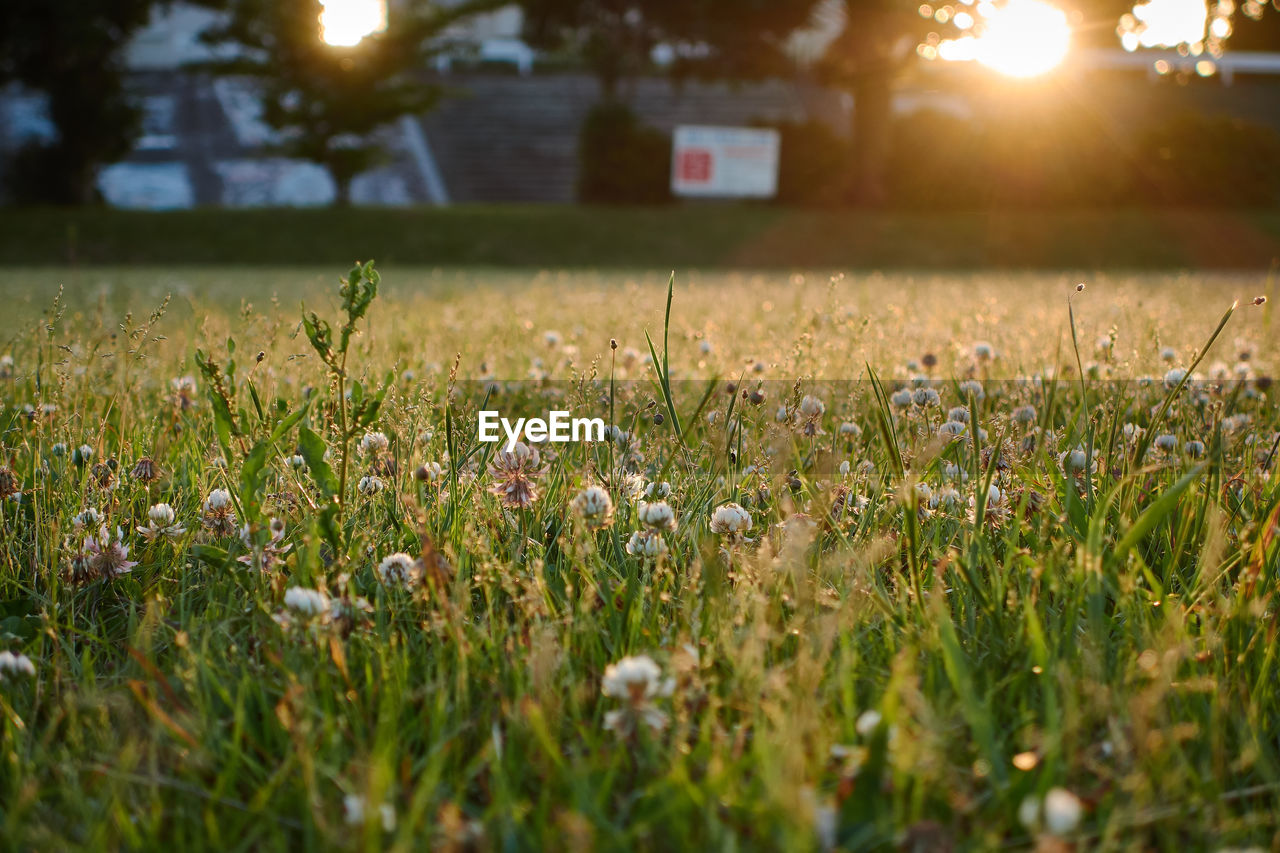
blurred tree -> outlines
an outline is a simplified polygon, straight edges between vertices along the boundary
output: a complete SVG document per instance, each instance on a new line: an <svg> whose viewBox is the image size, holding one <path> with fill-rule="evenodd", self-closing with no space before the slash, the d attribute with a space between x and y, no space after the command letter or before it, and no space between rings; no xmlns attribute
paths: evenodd
<svg viewBox="0 0 1280 853"><path fill-rule="evenodd" d="M392 3L385 30L367 35L353 46L337 46L322 42L319 21L322 5L318 0L202 0L202 4L225 11L225 23L206 32L202 38L213 46L239 46L238 56L210 66L218 73L249 76L259 80L264 122L281 133L277 152L324 165L335 180L337 205L349 205L351 184L355 176L380 162L387 154L374 132L404 115L425 112L438 100L441 90L421 77L447 28L468 16L504 5L500 0L468 0L445 8L425 0L402 0Z"/></svg>
<svg viewBox="0 0 1280 853"><path fill-rule="evenodd" d="M30 142L12 161L7 178L18 200L84 205L95 200L98 168L127 154L139 128L140 112L130 101L125 90L122 49L131 36L146 25L159 0L5 0L0 3L0 83L16 82L47 95L49 115L58 135L52 142Z"/></svg>

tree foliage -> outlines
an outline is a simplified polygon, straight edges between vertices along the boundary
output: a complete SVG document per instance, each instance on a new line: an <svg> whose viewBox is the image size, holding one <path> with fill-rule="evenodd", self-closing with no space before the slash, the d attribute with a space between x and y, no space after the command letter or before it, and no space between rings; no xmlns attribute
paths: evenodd
<svg viewBox="0 0 1280 853"><path fill-rule="evenodd" d="M385 158L387 152L375 132L403 116L428 111L441 95L439 87L424 80L421 74L447 28L464 17L497 6L492 0L476 0L445 9L425 0L408 0L393 4L385 31L367 36L353 47L334 46L321 41L318 23L321 6L319 0L217 0L208 4L226 11L225 23L204 34L207 43L239 46L239 56L213 66L219 73L251 76L259 82L264 121L280 133L279 153L324 165L334 177L339 204L348 203L352 179Z"/></svg>
<svg viewBox="0 0 1280 853"><path fill-rule="evenodd" d="M47 96L50 119L58 132L54 141L29 143L11 163L7 180L18 200L81 205L94 200L96 175L101 166L121 158L129 151L139 127L140 112L127 95L122 52L129 38L147 24L159 0L5 0L0 5L0 83L16 82Z"/></svg>

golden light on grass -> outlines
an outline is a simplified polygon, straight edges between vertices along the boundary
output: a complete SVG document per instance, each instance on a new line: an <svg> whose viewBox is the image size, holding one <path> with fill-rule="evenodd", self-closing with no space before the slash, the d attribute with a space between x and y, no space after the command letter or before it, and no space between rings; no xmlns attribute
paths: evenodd
<svg viewBox="0 0 1280 853"><path fill-rule="evenodd" d="M387 23L387 9L385 0L321 0L322 9L319 19L322 40L329 45L344 47L355 46L368 35L385 30Z"/></svg>
<svg viewBox="0 0 1280 853"><path fill-rule="evenodd" d="M958 38L940 41L937 50L938 58L951 61L976 61L1005 75L1021 78L1033 77L1050 71L1062 62L1070 46L1071 29L1066 16L1062 10L1042 0L1010 0L1004 3L981 2L975 8L976 18L965 12L964 29L972 27L973 31Z"/></svg>

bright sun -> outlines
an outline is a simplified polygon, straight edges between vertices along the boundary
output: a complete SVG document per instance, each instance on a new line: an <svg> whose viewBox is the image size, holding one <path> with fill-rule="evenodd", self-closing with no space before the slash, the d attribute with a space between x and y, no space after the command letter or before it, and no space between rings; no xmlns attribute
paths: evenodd
<svg viewBox="0 0 1280 853"><path fill-rule="evenodd" d="M356 46L364 37L386 29L386 0L320 0L322 8L319 18L322 40L329 45L347 47Z"/></svg>
<svg viewBox="0 0 1280 853"><path fill-rule="evenodd" d="M958 61L975 60L1001 73L1015 77L1032 77L1049 71L1061 63L1069 49L1071 30L1066 15L1062 10L1042 0L1009 0L998 5L988 0L977 5L976 16L965 16L972 23L973 33L941 42L936 53L941 59Z"/></svg>

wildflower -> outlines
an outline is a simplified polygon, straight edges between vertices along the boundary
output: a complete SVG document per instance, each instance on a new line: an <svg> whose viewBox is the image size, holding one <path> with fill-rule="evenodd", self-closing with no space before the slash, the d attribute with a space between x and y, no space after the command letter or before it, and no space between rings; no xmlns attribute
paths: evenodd
<svg viewBox="0 0 1280 853"><path fill-rule="evenodd" d="M148 511L148 524L137 528L138 532L150 543L162 537L172 540L177 540L182 534L186 532L184 527L176 522L176 514L170 505L166 503L160 503L152 506Z"/></svg>
<svg viewBox="0 0 1280 853"><path fill-rule="evenodd" d="M376 457L386 452L389 448L389 439L384 433L375 431L366 433L362 438L359 444L359 448L362 454Z"/></svg>
<svg viewBox="0 0 1280 853"><path fill-rule="evenodd" d="M639 505L637 514L641 523L647 527L656 530L675 530L677 525L676 516L673 509L664 501L648 503L642 501Z"/></svg>
<svg viewBox="0 0 1280 853"><path fill-rule="evenodd" d="M1109 352L1113 346L1113 339L1109 336L1102 336L1097 339L1095 346L1096 349L1101 352Z"/></svg>
<svg viewBox="0 0 1280 853"><path fill-rule="evenodd" d="M1253 306L1259 306L1264 305L1267 301L1267 297L1264 295L1255 297L1252 301Z"/></svg>
<svg viewBox="0 0 1280 853"><path fill-rule="evenodd" d="M931 509L941 509L951 512L955 512L962 506L963 502L960 492L953 486L948 485L943 487L929 497L929 505Z"/></svg>
<svg viewBox="0 0 1280 853"><path fill-rule="evenodd" d="M144 483L150 483L160 479L161 473L158 465L150 457L142 457L135 464L131 472L131 477L134 479Z"/></svg>
<svg viewBox="0 0 1280 853"><path fill-rule="evenodd" d="M221 536L229 536L235 534L237 527L237 521L231 496L228 490L219 488L211 491L203 505L202 525L213 534Z"/></svg>
<svg viewBox="0 0 1280 853"><path fill-rule="evenodd" d="M1153 443L1156 448L1167 453L1172 453L1177 451L1179 443L1177 437L1171 434L1161 434L1155 438Z"/></svg>
<svg viewBox="0 0 1280 853"><path fill-rule="evenodd" d="M825 411L825 404L818 398L812 395L805 395L800 401L797 412L802 428L803 435L812 436L823 434L820 428L820 420Z"/></svg>
<svg viewBox="0 0 1280 853"><path fill-rule="evenodd" d="M974 356L980 362L984 363L994 359L994 349L989 342L980 341L974 344Z"/></svg>
<svg viewBox="0 0 1280 853"><path fill-rule="evenodd" d="M913 402L919 407L940 406L941 402L940 396L937 391L931 388L919 388L913 394Z"/></svg>
<svg viewBox="0 0 1280 853"><path fill-rule="evenodd" d="M549 348L553 348L559 345L562 339L559 331L549 330L544 333L544 341Z"/></svg>
<svg viewBox="0 0 1280 853"><path fill-rule="evenodd" d="M84 551L88 556L89 568L104 579L112 580L130 572L137 562L128 560L128 547L122 543L122 530L117 526L113 539L106 524L102 524L97 535L86 538Z"/></svg>
<svg viewBox="0 0 1280 853"><path fill-rule="evenodd" d="M314 589L295 586L287 588L284 598L285 607L304 617L315 617L325 614L329 609L329 600L325 594Z"/></svg>
<svg viewBox="0 0 1280 853"><path fill-rule="evenodd" d="M409 586L416 582L421 574L421 567L415 559L404 553L394 553L385 557L378 565L376 570L380 580L384 585L395 586Z"/></svg>
<svg viewBox="0 0 1280 853"><path fill-rule="evenodd" d="M35 673L35 668L32 662L27 656L6 651L0 651L0 683L10 679L15 679L20 676L33 677Z"/></svg>
<svg viewBox="0 0 1280 853"><path fill-rule="evenodd" d="M286 460L289 467L300 471L306 468L306 463L304 457L299 454L296 454L291 456Z"/></svg>
<svg viewBox="0 0 1280 853"><path fill-rule="evenodd" d="M532 448L521 442L516 442L511 448L498 450L489 464L489 473L498 480L490 488L490 492L500 498L503 505L509 508L525 509L532 505L539 497L533 478L539 474L540 454L536 448Z"/></svg>
<svg viewBox="0 0 1280 853"><path fill-rule="evenodd" d="M893 393L890 397L890 403L896 408L901 409L905 409L911 406L913 401L913 392L908 388L903 388Z"/></svg>
<svg viewBox="0 0 1280 853"><path fill-rule="evenodd" d="M1064 788L1056 787L1049 790L1045 796L1042 807L1044 824L1049 833L1056 836L1065 836L1074 832L1078 826L1082 817L1083 807L1078 797Z"/></svg>
<svg viewBox="0 0 1280 853"><path fill-rule="evenodd" d="M705 355L710 354L713 350L713 344L708 340L704 339L699 343L700 352Z"/></svg>
<svg viewBox="0 0 1280 853"><path fill-rule="evenodd" d="M88 507L80 513L73 517L72 521L74 529L77 533L81 533L86 529L95 528L102 522L103 516L96 508Z"/></svg>
<svg viewBox="0 0 1280 853"><path fill-rule="evenodd" d="M259 553L254 553L255 547L250 526L246 524L240 530L241 541L247 548L251 549L251 553L242 555L236 559L240 562L247 565L253 565L257 560L262 571L268 571L284 559L284 555L291 549L291 544L281 545L286 531L284 521L273 517L268 523L269 537L268 542L262 546Z"/></svg>
<svg viewBox="0 0 1280 853"><path fill-rule="evenodd" d="M1172 368L1164 375L1163 382L1165 387L1171 390L1177 387L1184 379L1187 375L1187 371L1180 368Z"/></svg>
<svg viewBox="0 0 1280 853"><path fill-rule="evenodd" d="M937 431L938 436L945 440L953 440L957 439L965 433L968 425L960 421L947 421L940 426Z"/></svg>
<svg viewBox="0 0 1280 853"><path fill-rule="evenodd" d="M959 384L958 389L961 397L967 399L971 397L979 401L985 399L985 390L981 382L974 380L967 380Z"/></svg>
<svg viewBox="0 0 1280 853"><path fill-rule="evenodd" d="M710 522L710 528L713 533L735 539L749 531L752 527L753 522L749 513L737 503L729 503L719 507L713 512Z"/></svg>
<svg viewBox="0 0 1280 853"><path fill-rule="evenodd" d="M72 452L72 461L76 464L82 466L86 464L92 459L95 454L94 448L84 443Z"/></svg>
<svg viewBox="0 0 1280 853"><path fill-rule="evenodd" d="M1165 347L1160 350L1160 358L1165 361L1173 361L1176 357L1176 351L1171 347Z"/></svg>
<svg viewBox="0 0 1280 853"><path fill-rule="evenodd" d="M444 470L438 462L427 462L420 466L415 472L415 478L421 482L430 483L437 483L443 481Z"/></svg>
<svg viewBox="0 0 1280 853"><path fill-rule="evenodd" d="M852 469L851 464L849 460L842 460L838 468L839 474L843 477L848 477Z"/></svg>
<svg viewBox="0 0 1280 853"><path fill-rule="evenodd" d="M655 530L635 531L629 539L625 547L628 554L646 561L656 561L666 553L668 548L660 533Z"/></svg>
<svg viewBox="0 0 1280 853"><path fill-rule="evenodd" d="M879 726L882 721L882 716L880 712L875 710L868 710L860 714L855 723L855 729L858 734L863 737L869 737Z"/></svg>
<svg viewBox="0 0 1280 853"><path fill-rule="evenodd" d="M10 379L14 376L15 359L10 354L6 354L0 357L0 379Z"/></svg>
<svg viewBox="0 0 1280 853"><path fill-rule="evenodd" d="M671 491L671 485L667 482L651 482L646 485L644 489L644 496L651 498L664 499L670 495Z"/></svg>
<svg viewBox="0 0 1280 853"><path fill-rule="evenodd" d="M1014 422L1025 424L1030 424L1036 422L1037 418L1037 413L1035 407L1030 405L1026 405L1015 409L1013 416Z"/></svg>
<svg viewBox="0 0 1280 853"><path fill-rule="evenodd" d="M1090 473L1095 473L1097 466L1097 460L1093 460L1091 466L1088 454L1084 448L1076 448L1062 453L1059 457L1059 463L1067 474L1073 473L1078 475L1084 472L1086 467L1090 467Z"/></svg>
<svg viewBox="0 0 1280 853"><path fill-rule="evenodd" d="M846 421L841 424L839 428L839 434L845 436L850 436L856 438L861 436L862 430L860 426L854 422Z"/></svg>
<svg viewBox="0 0 1280 853"><path fill-rule="evenodd" d="M636 731L639 724L646 725L656 732L661 731L667 724L667 715L653 704L653 700L662 697L669 697L674 691L675 684L672 678L663 679L661 669L651 658L645 655L626 657L606 668L602 684L602 692L604 696L624 701L627 705L623 709L609 711L605 716L605 727L621 735L628 735Z"/></svg>
<svg viewBox="0 0 1280 853"><path fill-rule="evenodd" d="M115 468L116 464L114 459L111 459L106 462L102 462L94 464L91 469L91 477L94 484L100 489L106 491L112 490L117 485L115 475Z"/></svg>
<svg viewBox="0 0 1280 853"><path fill-rule="evenodd" d="M348 826L362 826L365 821L366 802L364 797L356 795L346 795L343 800L344 820ZM394 831L396 824L396 817L394 808L391 804L385 803L379 807L378 812L383 830L388 833Z"/></svg>
<svg viewBox="0 0 1280 853"><path fill-rule="evenodd" d="M577 495L570 504L574 510L584 521L589 529L598 529L607 526L612 523L614 508L613 503L607 491L599 486L590 486Z"/></svg>
<svg viewBox="0 0 1280 853"><path fill-rule="evenodd" d="M7 467L0 466L0 500L8 498L20 492L20 484L18 479L12 470Z"/></svg>
<svg viewBox="0 0 1280 853"><path fill-rule="evenodd" d="M951 408L948 413L947 420L967 424L970 418L970 412L967 406L957 406Z"/></svg>
<svg viewBox="0 0 1280 853"><path fill-rule="evenodd" d="M59 442L52 445L50 449L51 455L56 458L60 458L66 455L67 451L67 447L65 443Z"/></svg>
<svg viewBox="0 0 1280 853"><path fill-rule="evenodd" d="M1184 446L1184 450L1188 456L1195 458L1199 458L1203 456L1205 451L1205 446L1202 441L1195 440L1187 442Z"/></svg>
<svg viewBox="0 0 1280 853"><path fill-rule="evenodd" d="M382 491L385 487L384 481L376 475L368 475L360 479L357 484L357 489L360 494L367 496L375 495Z"/></svg>
<svg viewBox="0 0 1280 853"><path fill-rule="evenodd" d="M196 382L191 376L174 377L170 383L172 392L169 398L170 403L175 410L182 411L188 411L197 405L196 396L198 389Z"/></svg>

